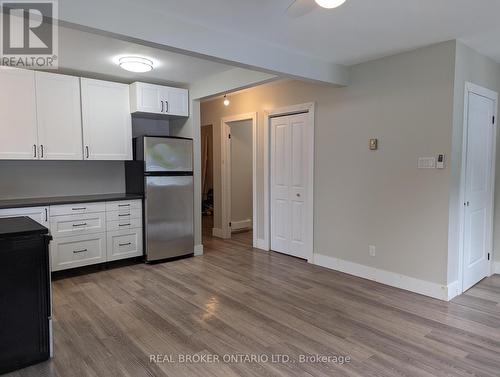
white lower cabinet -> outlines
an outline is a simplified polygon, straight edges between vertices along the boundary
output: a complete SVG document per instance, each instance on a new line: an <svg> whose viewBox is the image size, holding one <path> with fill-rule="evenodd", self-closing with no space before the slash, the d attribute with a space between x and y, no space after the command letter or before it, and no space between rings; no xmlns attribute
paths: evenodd
<svg viewBox="0 0 500 377"><path fill-rule="evenodd" d="M54 238L50 244L50 249L52 265L52 271L57 271L101 263L107 261L106 246L106 233L97 233L99 234L86 235L58 238Z"/></svg>
<svg viewBox="0 0 500 377"><path fill-rule="evenodd" d="M138 228L134 229L125 229L107 233L107 260L110 261L140 256L143 255L142 228Z"/></svg>
<svg viewBox="0 0 500 377"><path fill-rule="evenodd" d="M27 207L23 208L0 209L0 218L22 217L24 216L29 217L44 226L49 227L49 223L48 222L49 218L48 214L49 208L47 207Z"/></svg>
<svg viewBox="0 0 500 377"><path fill-rule="evenodd" d="M105 262L135 257L143 255L142 200L133 200L131 201L59 205L50 207L50 230L54 239L50 246L53 271L57 271Z"/></svg>

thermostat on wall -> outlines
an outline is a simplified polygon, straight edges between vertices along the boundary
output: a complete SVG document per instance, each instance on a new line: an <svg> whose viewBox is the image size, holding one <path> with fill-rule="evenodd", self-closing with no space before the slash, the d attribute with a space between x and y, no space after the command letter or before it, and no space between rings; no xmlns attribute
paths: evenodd
<svg viewBox="0 0 500 377"><path fill-rule="evenodd" d="M436 168L439 169L444 169L445 167L445 155L443 154L439 154L437 158Z"/></svg>

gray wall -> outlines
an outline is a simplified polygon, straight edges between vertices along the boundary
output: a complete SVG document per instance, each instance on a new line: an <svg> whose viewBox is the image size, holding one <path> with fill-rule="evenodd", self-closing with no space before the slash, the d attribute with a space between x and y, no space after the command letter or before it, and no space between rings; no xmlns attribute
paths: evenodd
<svg viewBox="0 0 500 377"><path fill-rule="evenodd" d="M462 209L460 198L460 178L462 161L464 111L464 99L465 83L470 82L500 93L500 65L466 46L460 42L456 42L453 115L453 133L452 137L453 151L451 157L452 168L450 186L450 207L448 273L448 284L458 280L459 252L459 235L460 230L459 216ZM495 249L500 245L500 200L496 200L494 238ZM500 198L500 165L497 161L496 186L496 197ZM500 252L495 252L496 258L500 258Z"/></svg>
<svg viewBox="0 0 500 377"><path fill-rule="evenodd" d="M263 218L263 167L262 150L264 111L285 106L309 102L316 102L315 161L314 253L320 254L440 284L447 284L448 226L450 166L443 170L417 170L417 158L451 153L452 116L454 81L455 42L451 41L359 65L352 67L352 84L345 88L295 81L278 82L251 89L231 97L231 105L225 108L219 99L202 104L202 124L214 124L214 135L220 135L220 121L222 117L258 111L258 220ZM214 139L214 168L215 210L220 212L220 140ZM374 152L368 150L368 139L379 137L380 149ZM377 245L377 257L369 257L368 245ZM263 221L258 221L257 235L261 238L263 233ZM220 227L220 216L215 216L215 227Z"/></svg>
<svg viewBox="0 0 500 377"><path fill-rule="evenodd" d="M138 117L132 117L132 136L135 137L146 135L163 136L169 136L170 128L169 124L169 120L161 119L153 119Z"/></svg>
<svg viewBox="0 0 500 377"><path fill-rule="evenodd" d="M111 161L107 162L101 161L0 161L0 199L78 195L83 195L107 193L118 193L125 192L124 163L119 161Z"/></svg>

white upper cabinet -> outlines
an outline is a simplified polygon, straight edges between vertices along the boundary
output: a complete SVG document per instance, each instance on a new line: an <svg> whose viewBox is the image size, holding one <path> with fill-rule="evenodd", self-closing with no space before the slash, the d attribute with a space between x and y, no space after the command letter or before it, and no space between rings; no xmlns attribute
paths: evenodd
<svg viewBox="0 0 500 377"><path fill-rule="evenodd" d="M129 85L85 78L81 78L82 116L83 125L84 159L95 160L132 160L132 134L129 95Z"/></svg>
<svg viewBox="0 0 500 377"><path fill-rule="evenodd" d="M37 128L35 96L35 72L28 70L0 67L0 159L38 159L38 151Z"/></svg>
<svg viewBox="0 0 500 377"><path fill-rule="evenodd" d="M36 95L38 127L38 134L39 150L38 155L40 159L57 160L82 160L83 156L82 149L82 129L80 95L80 83L78 77L41 72L35 72L36 86Z"/></svg>
<svg viewBox="0 0 500 377"><path fill-rule="evenodd" d="M187 89L169 87L138 82L136 82L130 85L130 98L131 106L130 113L153 114L159 116L180 116L185 117L189 116L189 108L188 104L189 98L189 93Z"/></svg>

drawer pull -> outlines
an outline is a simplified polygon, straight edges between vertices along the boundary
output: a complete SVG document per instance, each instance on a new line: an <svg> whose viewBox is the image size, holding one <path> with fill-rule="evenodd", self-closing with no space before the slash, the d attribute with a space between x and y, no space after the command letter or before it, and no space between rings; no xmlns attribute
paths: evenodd
<svg viewBox="0 0 500 377"><path fill-rule="evenodd" d="M129 223L127 224L119 224L119 227L128 226L132 225Z"/></svg>
<svg viewBox="0 0 500 377"><path fill-rule="evenodd" d="M86 207L81 207L77 208L72 208L73 211L82 210L86 210Z"/></svg>
<svg viewBox="0 0 500 377"><path fill-rule="evenodd" d="M118 207L130 207L130 204L120 204L122 205L118 205Z"/></svg>
<svg viewBox="0 0 500 377"><path fill-rule="evenodd" d="M130 216L130 213L126 214L120 214L117 216L121 217Z"/></svg>
<svg viewBox="0 0 500 377"><path fill-rule="evenodd" d="M86 224L88 223L83 223L81 224L73 224L73 227L80 227L88 225Z"/></svg>
<svg viewBox="0 0 500 377"><path fill-rule="evenodd" d="M128 246L132 244L133 243L130 242L126 243L120 243L119 245L120 247L124 246Z"/></svg>
<svg viewBox="0 0 500 377"><path fill-rule="evenodd" d="M86 252L89 250L87 249L84 249L80 250L76 250L72 252L75 254Z"/></svg>

